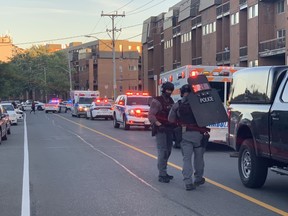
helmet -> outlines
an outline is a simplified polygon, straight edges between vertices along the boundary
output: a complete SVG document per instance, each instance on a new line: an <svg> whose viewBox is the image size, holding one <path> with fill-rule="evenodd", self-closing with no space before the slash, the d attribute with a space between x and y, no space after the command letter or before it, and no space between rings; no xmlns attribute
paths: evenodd
<svg viewBox="0 0 288 216"><path fill-rule="evenodd" d="M174 91L174 84L170 82L166 82L162 84L161 88L161 92L164 93L165 93L166 90L169 90Z"/></svg>
<svg viewBox="0 0 288 216"><path fill-rule="evenodd" d="M190 93L191 92L191 88L189 84L187 84L183 85L180 89L181 97L183 97L184 93Z"/></svg>

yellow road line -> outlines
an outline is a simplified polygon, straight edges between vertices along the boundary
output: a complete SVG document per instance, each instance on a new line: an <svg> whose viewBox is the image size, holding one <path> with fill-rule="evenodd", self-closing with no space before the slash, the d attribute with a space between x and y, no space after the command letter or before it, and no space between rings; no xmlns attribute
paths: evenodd
<svg viewBox="0 0 288 216"><path fill-rule="evenodd" d="M265 203L245 194L233 189L221 184L214 181L205 177L207 182L213 185L231 193L260 206L267 209L280 215L288 216L288 212L282 210ZM124 142L117 139L108 135L86 126L68 119L62 116L55 114L56 115L61 118L72 123L80 126L89 130L105 137L123 145L138 152L154 159L158 159L157 158L156 156L142 150ZM168 161L168 165L178 170L182 170L183 169L179 166Z"/></svg>

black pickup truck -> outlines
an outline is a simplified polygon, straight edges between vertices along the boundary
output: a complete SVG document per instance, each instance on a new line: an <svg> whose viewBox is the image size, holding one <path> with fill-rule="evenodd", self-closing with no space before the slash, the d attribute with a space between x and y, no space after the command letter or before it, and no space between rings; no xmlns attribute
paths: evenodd
<svg viewBox="0 0 288 216"><path fill-rule="evenodd" d="M231 147L235 149L238 154L238 168L240 177L242 182L246 187L255 188L259 188L263 186L267 177L268 168L277 173L283 175L288 175L288 66L262 66L239 70L233 76L231 86L229 99L228 116L229 116L227 142Z"/></svg>

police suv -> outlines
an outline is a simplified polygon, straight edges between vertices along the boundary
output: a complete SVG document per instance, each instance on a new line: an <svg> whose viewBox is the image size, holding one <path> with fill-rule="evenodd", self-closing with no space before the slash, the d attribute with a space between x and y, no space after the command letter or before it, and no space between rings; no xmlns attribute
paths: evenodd
<svg viewBox="0 0 288 216"><path fill-rule="evenodd" d="M137 92L133 93L129 92L124 95L119 95L116 100L114 105L113 112L113 122L114 128L119 128L120 124L122 124L125 130L129 130L131 125L132 126L144 126L147 131L150 128L151 124L149 120L148 119L148 114L150 107L149 108L149 103L152 99L153 98L147 94L149 93L141 93Z"/></svg>

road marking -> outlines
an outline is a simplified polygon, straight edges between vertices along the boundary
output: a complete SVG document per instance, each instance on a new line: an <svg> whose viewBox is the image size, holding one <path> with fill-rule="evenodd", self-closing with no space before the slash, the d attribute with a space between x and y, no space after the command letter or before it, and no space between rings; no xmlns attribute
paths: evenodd
<svg viewBox="0 0 288 216"><path fill-rule="evenodd" d="M28 141L27 130L26 117L26 113L24 116L24 157L23 174L22 193L22 199L21 216L30 216L30 188L29 181L30 183L29 176L29 160Z"/></svg>
<svg viewBox="0 0 288 216"><path fill-rule="evenodd" d="M161 192L156 188L154 187L143 179L129 169L124 165L122 164L117 160L111 156L102 151L94 146L79 135L70 130L68 130L60 126L59 127L65 130L74 135L86 144L94 150L107 157L113 161L118 165L124 169L127 172L135 178L144 184L149 187L153 190L157 192Z"/></svg>
<svg viewBox="0 0 288 216"><path fill-rule="evenodd" d="M231 193L262 207L278 214L288 216L288 212L284 211L252 197L233 189L221 184L209 179L205 177L207 182L226 191ZM108 135L94 129L88 127L82 124L78 123L59 115L56 116L59 117L65 120L89 130L105 137L114 141L127 147L143 154L154 159L158 159L157 158L156 156L151 154L131 145L124 142ZM179 166L168 161L168 165L175 168L176 169L181 170L183 169Z"/></svg>

